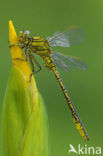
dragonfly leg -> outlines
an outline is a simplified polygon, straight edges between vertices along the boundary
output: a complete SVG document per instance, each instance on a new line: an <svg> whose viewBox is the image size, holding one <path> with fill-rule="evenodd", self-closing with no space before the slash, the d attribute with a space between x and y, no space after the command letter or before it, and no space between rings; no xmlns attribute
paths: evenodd
<svg viewBox="0 0 103 156"><path fill-rule="evenodd" d="M31 56L33 60L39 68L38 70L33 73L35 73L39 72L41 70L41 66L40 65L31 53Z"/></svg>
<svg viewBox="0 0 103 156"><path fill-rule="evenodd" d="M15 44L9 45L9 47L18 46L22 46L20 45L22 44L19 43Z"/></svg>
<svg viewBox="0 0 103 156"><path fill-rule="evenodd" d="M24 51L26 58L26 62L27 60L27 55L28 51L26 47Z"/></svg>
<svg viewBox="0 0 103 156"><path fill-rule="evenodd" d="M41 69L41 67L37 61L31 53L31 50L29 50L29 54L28 52L30 62L32 67L32 73L30 75L30 80L31 82L31 78L33 74L39 72ZM35 71L33 61L34 61L39 68L39 70Z"/></svg>
<svg viewBox="0 0 103 156"><path fill-rule="evenodd" d="M32 73L30 75L30 80L31 82L31 77L35 71L33 61L32 60L31 51L29 49L29 54L28 52L30 62L31 64L32 69Z"/></svg>
<svg viewBox="0 0 103 156"><path fill-rule="evenodd" d="M27 61L27 52L28 52L26 47L24 51L25 53L26 59L19 58L15 58L12 60L16 60Z"/></svg>
<svg viewBox="0 0 103 156"><path fill-rule="evenodd" d="M15 44L9 45L9 47L18 46L20 46L23 50L25 48L25 44L22 44L19 43Z"/></svg>

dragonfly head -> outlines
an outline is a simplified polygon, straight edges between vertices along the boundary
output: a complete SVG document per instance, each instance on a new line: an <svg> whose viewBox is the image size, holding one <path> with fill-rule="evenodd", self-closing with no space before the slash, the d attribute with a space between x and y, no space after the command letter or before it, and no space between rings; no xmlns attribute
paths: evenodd
<svg viewBox="0 0 103 156"><path fill-rule="evenodd" d="M24 31L20 31L19 34L19 38L18 39L20 43L25 43L28 39L30 35L30 31L28 30Z"/></svg>
<svg viewBox="0 0 103 156"><path fill-rule="evenodd" d="M25 30L23 33L26 35L30 35L30 31L29 30Z"/></svg>

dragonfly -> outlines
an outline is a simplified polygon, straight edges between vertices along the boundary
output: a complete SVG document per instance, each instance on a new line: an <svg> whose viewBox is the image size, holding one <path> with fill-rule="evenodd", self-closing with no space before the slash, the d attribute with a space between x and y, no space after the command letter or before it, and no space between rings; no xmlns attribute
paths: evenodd
<svg viewBox="0 0 103 156"><path fill-rule="evenodd" d="M23 31L21 31L20 30L18 39L19 43L17 44L10 45L10 47L15 46L19 46L24 49L24 52L26 57L26 61L30 60L29 61L30 63L32 68L32 72L30 76L30 77L35 73L40 71L41 70L41 66L40 65L34 56L36 54L38 55L44 60L46 68L52 71L54 74L60 86L66 100L71 113L75 124L77 129L80 133L83 138L88 141L89 139L84 126L83 127L82 121L81 121L74 105L72 102L71 98L61 78L57 69L58 67L63 70L66 71L70 71L71 68L77 68L82 70L86 70L87 69L87 65L79 58L78 57L74 57L68 56L58 52L54 52L52 49L52 47L69 47L75 45L76 45L82 42L84 37L84 33L80 28L72 26L65 31L63 32L59 31L57 32L52 36L45 39L42 37L34 35L34 36L31 35L29 30ZM35 70L34 65L35 63L38 67L38 70Z"/></svg>

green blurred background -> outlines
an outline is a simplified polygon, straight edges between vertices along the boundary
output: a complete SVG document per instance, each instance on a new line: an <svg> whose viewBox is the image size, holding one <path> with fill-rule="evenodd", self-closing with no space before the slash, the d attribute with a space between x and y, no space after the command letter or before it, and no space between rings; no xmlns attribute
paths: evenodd
<svg viewBox="0 0 103 156"><path fill-rule="evenodd" d="M55 48L60 52L74 56L79 56L87 63L89 67L87 71L74 70L74 69L67 73L60 70L61 76L66 86L69 91L73 101L77 109L78 113L82 120L90 138L89 142L84 141L76 129L74 124L72 120L72 117L68 109L66 101L52 72L48 71L45 67L43 62L39 57L38 59L42 66L42 71L35 75L36 82L39 90L44 98L47 110L49 121L50 144L51 156L68 156L69 144L72 144L77 149L78 144L92 146L98 146L103 147L103 82L103 42L103 0L42 0L16 1L10 0L8 1L0 1L0 20L1 18L0 27L0 115L1 115L3 100L8 79L9 74L11 67L11 59L8 41L8 22L10 19L13 20L16 31L25 30L29 29L31 33L45 37L49 36L58 30L64 30L69 27L75 25L79 27L83 30L85 34L84 41L79 45L74 47L66 48ZM2 146L0 146L0 150L2 154ZM70 155L76 155L71 153Z"/></svg>

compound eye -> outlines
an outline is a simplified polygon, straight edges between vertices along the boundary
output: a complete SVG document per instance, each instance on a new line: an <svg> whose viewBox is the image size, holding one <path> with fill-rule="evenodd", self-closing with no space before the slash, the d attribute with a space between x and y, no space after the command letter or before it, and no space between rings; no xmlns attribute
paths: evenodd
<svg viewBox="0 0 103 156"><path fill-rule="evenodd" d="M20 31L19 33L19 37L23 36L23 31Z"/></svg>
<svg viewBox="0 0 103 156"><path fill-rule="evenodd" d="M28 30L24 31L24 33L25 34L29 35L31 33L29 32L31 31Z"/></svg>

